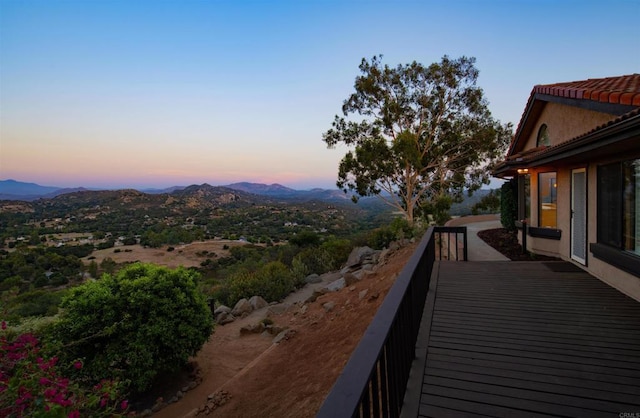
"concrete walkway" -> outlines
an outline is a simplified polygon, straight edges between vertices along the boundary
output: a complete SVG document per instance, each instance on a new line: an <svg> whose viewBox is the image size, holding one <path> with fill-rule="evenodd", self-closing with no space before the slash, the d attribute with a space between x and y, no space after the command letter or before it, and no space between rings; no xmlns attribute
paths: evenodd
<svg viewBox="0 0 640 418"><path fill-rule="evenodd" d="M483 241L477 236L478 231L489 229L501 228L502 226L497 216L492 220L486 220L488 216L468 216L454 219L446 224L452 226L467 226L468 254L468 261L510 261L508 258Z"/></svg>
<svg viewBox="0 0 640 418"><path fill-rule="evenodd" d="M476 222L462 225L467 227L468 251L468 261L510 261L507 257L502 254L486 243L478 237L477 233L482 230L500 228L502 227L500 221L487 221L483 222Z"/></svg>

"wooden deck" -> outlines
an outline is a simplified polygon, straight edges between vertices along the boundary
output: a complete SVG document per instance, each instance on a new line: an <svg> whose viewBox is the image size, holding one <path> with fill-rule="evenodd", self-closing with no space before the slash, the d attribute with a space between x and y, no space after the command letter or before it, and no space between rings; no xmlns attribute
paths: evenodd
<svg viewBox="0 0 640 418"><path fill-rule="evenodd" d="M467 416L522 417L557 416L566 417L640 417L640 304L566 262L442 262L437 265L437 281L432 283L419 344L427 354L419 402L415 407L419 417L460 417Z"/></svg>

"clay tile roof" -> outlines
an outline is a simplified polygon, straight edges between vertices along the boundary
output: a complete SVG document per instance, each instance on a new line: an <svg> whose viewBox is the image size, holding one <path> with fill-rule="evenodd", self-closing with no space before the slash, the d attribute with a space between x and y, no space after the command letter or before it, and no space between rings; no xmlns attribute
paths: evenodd
<svg viewBox="0 0 640 418"><path fill-rule="evenodd" d="M569 82L565 82L545 85L538 85L534 86L533 92L561 97L589 100L608 103L640 106L640 74L633 74L620 76Z"/></svg>
<svg viewBox="0 0 640 418"><path fill-rule="evenodd" d="M533 105L536 99L536 94L542 94L580 100L588 100L607 103L640 107L640 74L632 74L619 76L568 82L562 82L558 83L534 86L525 107L525 110L518 125L513 139L508 151L507 155L511 155L516 147L520 133L524 126L527 116L527 112Z"/></svg>
<svg viewBox="0 0 640 418"><path fill-rule="evenodd" d="M567 141L551 146L541 146L510 155L493 171L498 171L514 164L522 166L526 166L530 163L541 157L554 153L560 150L580 146L580 144L588 140L590 136L611 126L619 124L629 119L640 117L640 107L616 118L589 131Z"/></svg>

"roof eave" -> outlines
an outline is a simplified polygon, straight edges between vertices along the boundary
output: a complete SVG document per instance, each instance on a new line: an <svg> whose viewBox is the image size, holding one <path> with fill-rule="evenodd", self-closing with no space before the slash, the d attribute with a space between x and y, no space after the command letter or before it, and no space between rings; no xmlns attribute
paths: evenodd
<svg viewBox="0 0 640 418"><path fill-rule="evenodd" d="M632 152L634 148L637 152L637 144L636 140L640 137L640 113L616 123L609 125L597 130L591 132L573 141L569 141L556 147L553 147L532 157L528 164L531 166L539 166L571 158L575 158L585 153L606 150L617 144L626 144Z"/></svg>
<svg viewBox="0 0 640 418"><path fill-rule="evenodd" d="M527 130L530 118L536 118L540 113L544 104L551 102L598 112L619 116L623 115L634 110L637 106L614 103L607 103L590 100L567 97L554 96L550 94L537 92L542 86L534 86L519 124L513 140L507 153L507 157L519 151L518 145L523 136L526 137L528 133Z"/></svg>

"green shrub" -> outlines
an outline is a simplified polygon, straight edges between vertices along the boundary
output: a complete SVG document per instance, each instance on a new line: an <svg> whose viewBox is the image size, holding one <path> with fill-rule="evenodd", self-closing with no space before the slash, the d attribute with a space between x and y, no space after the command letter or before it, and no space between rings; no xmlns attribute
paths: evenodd
<svg viewBox="0 0 640 418"><path fill-rule="evenodd" d="M230 277L228 285L231 303L233 304L242 298L249 298L255 295L261 296L266 300L270 302L279 300L286 296L295 289L295 280L290 270L282 263L278 261L274 261L266 264L254 272L245 271L234 274Z"/></svg>
<svg viewBox="0 0 640 418"><path fill-rule="evenodd" d="M472 206L471 209L472 215L476 215L490 213L497 213L500 209L501 203L500 194L500 190L497 191L491 190L490 193L481 198L481 200Z"/></svg>
<svg viewBox="0 0 640 418"><path fill-rule="evenodd" d="M339 266L329 252L321 248L307 248L298 253L294 258L294 263L297 260L306 266L307 274L315 273L316 274L321 274L333 270Z"/></svg>
<svg viewBox="0 0 640 418"><path fill-rule="evenodd" d="M310 231L303 231L296 234L289 238L289 243L290 243L299 247L310 247L317 246L320 242L320 237L317 233Z"/></svg>
<svg viewBox="0 0 640 418"><path fill-rule="evenodd" d="M154 265L137 263L124 268L115 275L105 274L101 280L88 282L71 290L61 305L64 309L60 317L60 321L53 326L49 335L52 344L59 344L63 362L68 363L75 359L81 359L86 366L82 369L83 377L97 383L102 379L117 379L122 381L130 391L139 392L146 390L159 373L176 371L186 364L190 356L195 355L210 335L212 328L212 317L204 295L196 287L197 273L181 268L174 270Z"/></svg>
<svg viewBox="0 0 640 418"><path fill-rule="evenodd" d="M395 217L392 221L389 227L394 234L396 239L402 239L406 238L409 239L414 236L414 232L413 228L409 223L404 217Z"/></svg>
<svg viewBox="0 0 640 418"><path fill-rule="evenodd" d="M423 203L421 208L424 214L432 217L436 225L442 226L451 219L450 212L451 207L454 202L454 198L446 194L438 196L427 202Z"/></svg>
<svg viewBox="0 0 640 418"><path fill-rule="evenodd" d="M311 272L308 266L304 262L301 258L297 257L292 260L291 267L291 271L294 279L297 285L302 285L304 282L304 280Z"/></svg>
<svg viewBox="0 0 640 418"><path fill-rule="evenodd" d="M339 268L345 262L346 262L351 251L354 247L353 243L347 239L332 238L322 243L320 247L321 249L329 254L333 261L333 264L329 270L334 270Z"/></svg>
<svg viewBox="0 0 640 418"><path fill-rule="evenodd" d="M52 316L57 314L60 303L66 291L48 291L38 289L20 294L5 303L4 310L5 318L9 320L13 323L20 323L24 318L46 316Z"/></svg>
<svg viewBox="0 0 640 418"><path fill-rule="evenodd" d="M512 180L503 184L500 190L500 218L502 225L505 229L513 231L516 229L515 222L517 219L518 210L517 203L517 181L513 178Z"/></svg>
<svg viewBox="0 0 640 418"><path fill-rule="evenodd" d="M386 226L375 229L375 230L370 233L367 240L370 246L374 249L381 249L388 246L390 242L394 241L396 238L395 233L390 227Z"/></svg>

